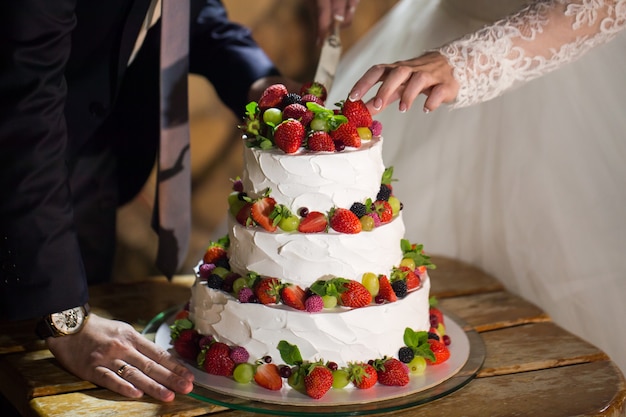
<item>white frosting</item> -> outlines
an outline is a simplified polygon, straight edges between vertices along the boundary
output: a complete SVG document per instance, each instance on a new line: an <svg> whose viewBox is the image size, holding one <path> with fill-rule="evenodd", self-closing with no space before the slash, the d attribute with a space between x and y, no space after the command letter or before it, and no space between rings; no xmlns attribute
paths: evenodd
<svg viewBox="0 0 626 417"><path fill-rule="evenodd" d="M382 138L375 138L369 141L363 141L363 145L358 149L348 148L341 152L313 153L303 150L295 154L286 154L278 149L266 150L246 147L244 151L244 171L242 177L244 190L252 197L257 197L262 194L269 188L272 196L277 202L288 207L294 212L303 206L312 211L328 212L332 207L349 208L355 201L363 202L368 198L374 199L380 188L381 178L385 169L382 158Z"/></svg>
<svg viewBox="0 0 626 417"><path fill-rule="evenodd" d="M331 230L327 233L314 233L310 234L277 232L271 233L257 227L247 228L239 224L230 216L229 232L230 244L229 253L231 270L243 275L250 271L297 284L304 288L318 280L330 277L341 277L360 281L363 273L370 272L389 275L392 267L398 266L402 258L400 243L405 231L401 212L394 220L371 231L363 231L357 234L341 234Z"/></svg>
<svg viewBox="0 0 626 417"><path fill-rule="evenodd" d="M281 340L297 345L304 360L322 359L336 362L341 367L352 361L365 361L386 356L395 356L403 344L403 335L407 326L417 331L429 329L429 307L428 302L430 281L425 273L422 277L422 287L396 302L353 309L340 308L314 313L303 312L280 305L271 306L251 303L241 303L221 291L213 290L198 282L192 288L191 317L200 333L213 335L226 344L245 346L253 360L269 354L276 362L280 362L280 354L276 348Z"/></svg>

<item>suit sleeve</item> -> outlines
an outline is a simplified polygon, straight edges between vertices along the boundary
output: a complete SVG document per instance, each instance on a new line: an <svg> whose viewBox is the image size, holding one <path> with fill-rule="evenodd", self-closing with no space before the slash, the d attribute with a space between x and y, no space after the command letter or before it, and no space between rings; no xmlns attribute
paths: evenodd
<svg viewBox="0 0 626 417"><path fill-rule="evenodd" d="M191 0L190 72L203 75L213 84L221 100L237 115L242 115L248 100L248 91L253 82L263 77L280 74L279 72L265 53L253 39L249 29L229 20L221 0Z"/></svg>
<svg viewBox="0 0 626 417"><path fill-rule="evenodd" d="M67 89L64 77L65 66L70 52L70 37L75 24L75 0L5 0L0 5L0 150L0 316L12 319L32 318L82 304L87 301L87 288L79 249L73 226L73 217L66 159L66 151L68 144L64 110Z"/></svg>

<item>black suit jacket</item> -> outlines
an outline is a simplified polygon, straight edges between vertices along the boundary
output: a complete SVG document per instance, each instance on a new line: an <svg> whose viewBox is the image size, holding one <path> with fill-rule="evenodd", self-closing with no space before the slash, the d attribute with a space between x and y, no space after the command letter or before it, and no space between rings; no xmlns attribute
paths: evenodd
<svg viewBox="0 0 626 417"><path fill-rule="evenodd" d="M100 2L73 0L3 0L0 4L0 316L16 319L36 317L82 304L87 301L87 286L73 223L72 203L68 180L68 168L77 155L104 147L112 147L119 156L122 184L120 198L122 202L131 198L142 186L153 164L158 138L158 64L160 24L151 29L138 55L129 67L128 61L151 0L109 0ZM189 0L191 4L190 41L190 72L204 75L212 82L221 99L238 114L244 109L250 85L259 78L279 73L253 40L248 30L229 21L219 0Z"/></svg>

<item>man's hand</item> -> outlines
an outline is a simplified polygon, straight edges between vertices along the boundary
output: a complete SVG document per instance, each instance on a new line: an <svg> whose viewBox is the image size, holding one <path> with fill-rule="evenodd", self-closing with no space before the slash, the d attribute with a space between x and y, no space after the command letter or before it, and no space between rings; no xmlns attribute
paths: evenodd
<svg viewBox="0 0 626 417"><path fill-rule="evenodd" d="M69 371L79 377L127 397L139 398L145 393L154 398L163 401L173 401L176 392L184 394L189 393L193 388L193 374L166 351L146 339L128 324L121 322L102 318L92 313L84 327L80 332L74 335L47 339L47 345L58 361Z"/></svg>
<svg viewBox="0 0 626 417"><path fill-rule="evenodd" d="M366 103L368 108L372 114L378 113L394 101L399 100L399 111L404 112L408 110L419 94L425 94L427 98L424 105L424 111L428 112L436 109L443 103L455 101L459 91L459 85L453 75L453 71L446 58L437 52L429 52L419 57L390 64L379 64L372 67L356 82L349 95L350 100L356 100L362 98L377 83L381 83L375 96Z"/></svg>
<svg viewBox="0 0 626 417"><path fill-rule="evenodd" d="M318 43L321 43L326 36L332 31L335 18L336 18L342 22L341 27L347 27L352 23L359 0L316 0L318 13Z"/></svg>

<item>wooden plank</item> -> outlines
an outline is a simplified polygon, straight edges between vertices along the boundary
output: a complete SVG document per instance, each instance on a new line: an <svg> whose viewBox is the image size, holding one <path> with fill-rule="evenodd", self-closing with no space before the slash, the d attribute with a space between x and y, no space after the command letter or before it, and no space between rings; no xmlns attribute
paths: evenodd
<svg viewBox="0 0 626 417"><path fill-rule="evenodd" d="M165 403L154 400L146 396L138 400L126 398L103 389L99 389L82 392L48 396L33 399L30 404L37 414L43 417L71 417L84 416L93 417L128 416L139 417L172 416L190 417L209 414L227 409L222 407L203 402L186 395L179 395L173 402Z"/></svg>
<svg viewBox="0 0 626 417"><path fill-rule="evenodd" d="M480 332L519 325L528 323L550 321L549 317L538 307L508 292L497 292L441 299L440 305L444 311L448 311L456 315L477 331Z"/></svg>
<svg viewBox="0 0 626 417"><path fill-rule="evenodd" d="M478 377L484 377L516 373L598 361L605 361L609 359L607 355L596 347L561 328L551 322L544 322L530 324L480 333L486 348L486 358L482 368L478 373Z"/></svg>
<svg viewBox="0 0 626 417"><path fill-rule="evenodd" d="M615 365L608 361L599 361L590 363L538 371L476 379L457 391L434 401L412 408L381 414L379 416L410 417L482 417L489 416L508 417L530 416L553 417L580 416L611 417L624 416L626 412L624 408L626 395L626 387ZM218 413L216 417L252 417L260 414L237 411L225 413Z"/></svg>
<svg viewBox="0 0 626 417"><path fill-rule="evenodd" d="M429 275L431 278L431 295L440 298L445 298L504 290L503 285L493 277L487 274L478 268L469 264L454 259L433 255L430 260L438 267L433 270L429 270Z"/></svg>

